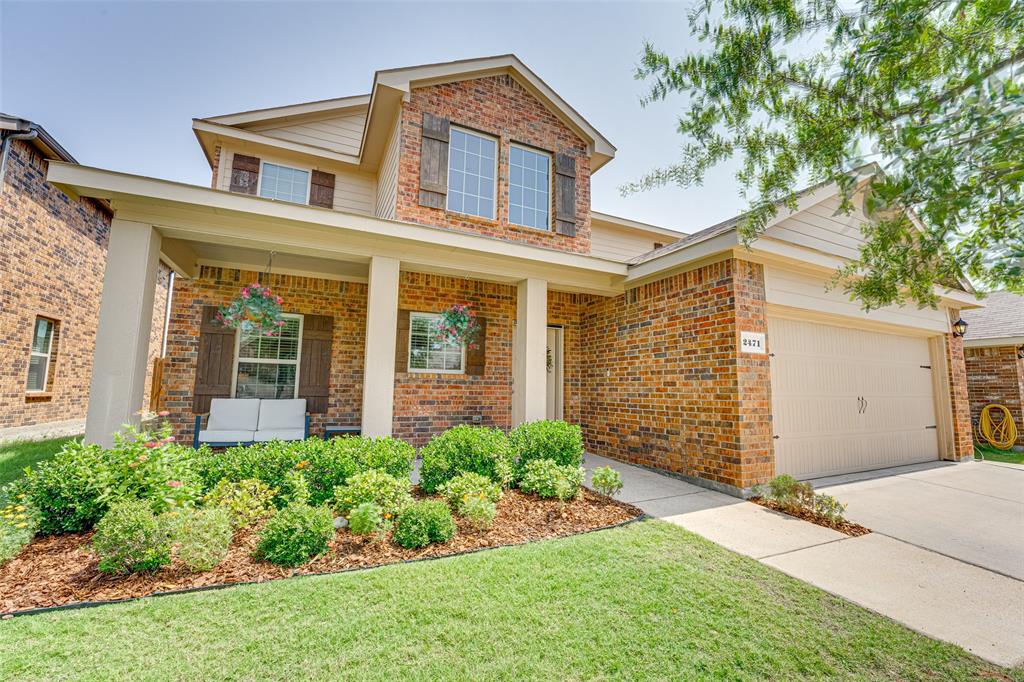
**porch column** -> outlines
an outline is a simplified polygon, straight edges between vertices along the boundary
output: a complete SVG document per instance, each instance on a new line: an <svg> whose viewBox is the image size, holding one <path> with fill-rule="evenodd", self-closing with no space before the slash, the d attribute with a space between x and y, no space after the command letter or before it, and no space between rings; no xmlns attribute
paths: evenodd
<svg viewBox="0 0 1024 682"><path fill-rule="evenodd" d="M514 352L519 361L515 365L513 403L513 425L546 418L547 378L546 360L547 328L547 281L538 279L527 279L519 282L517 289L517 317Z"/></svg>
<svg viewBox="0 0 1024 682"><path fill-rule="evenodd" d="M386 436L392 434L395 369L396 335L397 324L400 262L394 258L375 256L370 259L368 283L362 414L362 434L366 436Z"/></svg>
<svg viewBox="0 0 1024 682"><path fill-rule="evenodd" d="M157 270L159 260L161 236L151 225L114 218L111 225L89 394L85 438L87 442L110 446L113 442L113 435L125 423L139 423L138 411L142 408L145 385Z"/></svg>

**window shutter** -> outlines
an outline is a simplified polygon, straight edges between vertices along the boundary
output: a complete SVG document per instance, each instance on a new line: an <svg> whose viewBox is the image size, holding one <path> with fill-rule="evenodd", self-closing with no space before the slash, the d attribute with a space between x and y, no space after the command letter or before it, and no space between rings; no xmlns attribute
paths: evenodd
<svg viewBox="0 0 1024 682"><path fill-rule="evenodd" d="M223 325L215 319L218 311L218 306L203 306L192 407L193 413L200 414L209 412L211 398L230 398L234 361L235 331Z"/></svg>
<svg viewBox="0 0 1024 682"><path fill-rule="evenodd" d="M466 353L466 375L483 376L485 373L486 360L487 322L486 318L478 317L477 320L480 330L476 340L476 348L467 348Z"/></svg>
<svg viewBox="0 0 1024 682"><path fill-rule="evenodd" d="M260 162L259 158L235 153L233 157L232 164L230 191L240 193L255 195L257 191Z"/></svg>
<svg viewBox="0 0 1024 682"><path fill-rule="evenodd" d="M408 369L409 339L410 331L410 311L399 309L397 319L396 340L395 373L406 373Z"/></svg>
<svg viewBox="0 0 1024 682"><path fill-rule="evenodd" d="M304 315L302 333L299 375L298 397L306 399L307 411L311 413L325 413L328 407L333 333L333 317L321 315Z"/></svg>
<svg viewBox="0 0 1024 682"><path fill-rule="evenodd" d="M448 155L450 128L450 120L424 112L422 120L422 133L420 163L420 181L419 204L433 208L444 208L447 191Z"/></svg>
<svg viewBox="0 0 1024 682"><path fill-rule="evenodd" d="M335 185L335 175L317 170L312 170L309 204L315 206L326 208L333 208L333 204Z"/></svg>
<svg viewBox="0 0 1024 682"><path fill-rule="evenodd" d="M575 236L576 232L576 161L573 157L563 154L555 154L555 203L556 233L568 236Z"/></svg>

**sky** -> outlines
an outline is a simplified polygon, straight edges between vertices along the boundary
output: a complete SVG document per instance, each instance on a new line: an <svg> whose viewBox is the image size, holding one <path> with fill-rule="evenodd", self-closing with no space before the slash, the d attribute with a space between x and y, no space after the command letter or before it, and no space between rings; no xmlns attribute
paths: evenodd
<svg viewBox="0 0 1024 682"><path fill-rule="evenodd" d="M618 188L651 170L678 160L684 140L676 130L676 120L686 103L682 95L644 108L639 104L646 86L632 77L646 39L677 57L700 47L690 35L687 14L693 1L657 3L581 2L460 3L238 2L0 2L0 111L40 123L84 165L208 186L211 172L191 129L191 119L266 107L368 93L375 70L513 52L618 148L616 158L593 176L593 209L691 233L746 210L730 165L712 169L702 187L668 187L623 197Z"/></svg>

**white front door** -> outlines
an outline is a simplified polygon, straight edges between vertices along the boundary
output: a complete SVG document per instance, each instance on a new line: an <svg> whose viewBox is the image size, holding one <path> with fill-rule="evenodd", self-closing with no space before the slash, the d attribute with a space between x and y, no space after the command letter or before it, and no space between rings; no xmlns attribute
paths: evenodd
<svg viewBox="0 0 1024 682"><path fill-rule="evenodd" d="M558 327L548 327L546 349L547 384L546 419L563 419L563 330Z"/></svg>

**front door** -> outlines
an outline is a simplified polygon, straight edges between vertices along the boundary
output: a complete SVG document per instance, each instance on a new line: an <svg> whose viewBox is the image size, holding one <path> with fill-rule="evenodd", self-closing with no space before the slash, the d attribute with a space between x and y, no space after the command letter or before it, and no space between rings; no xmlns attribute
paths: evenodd
<svg viewBox="0 0 1024 682"><path fill-rule="evenodd" d="M563 419L563 330L559 327L548 327L546 349L547 387L546 419Z"/></svg>

